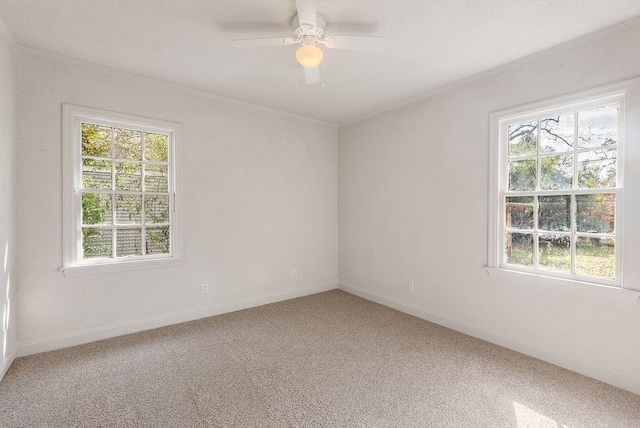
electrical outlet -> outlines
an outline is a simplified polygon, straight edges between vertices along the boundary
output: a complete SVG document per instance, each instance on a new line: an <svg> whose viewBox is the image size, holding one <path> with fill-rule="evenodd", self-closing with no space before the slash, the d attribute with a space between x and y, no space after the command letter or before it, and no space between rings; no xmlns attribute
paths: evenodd
<svg viewBox="0 0 640 428"><path fill-rule="evenodd" d="M415 290L415 285L414 281L408 281L408 283L407 287L410 292L414 292Z"/></svg>
<svg viewBox="0 0 640 428"><path fill-rule="evenodd" d="M295 269L293 271L292 269L292 273L291 275L292 279L297 279L298 277L298 271L299 270Z"/></svg>
<svg viewBox="0 0 640 428"><path fill-rule="evenodd" d="M201 287L201 294L208 294L208 284L202 284Z"/></svg>

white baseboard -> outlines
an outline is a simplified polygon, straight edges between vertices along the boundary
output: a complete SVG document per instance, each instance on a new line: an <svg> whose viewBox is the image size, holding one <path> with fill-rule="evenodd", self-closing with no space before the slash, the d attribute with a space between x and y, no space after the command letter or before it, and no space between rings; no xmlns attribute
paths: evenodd
<svg viewBox="0 0 640 428"><path fill-rule="evenodd" d="M506 337L499 334L478 328L427 312L417 306L367 290L352 284L340 282L340 289L349 293L434 323L480 339L530 356L618 387L636 394L640 394L640 378L632 374L596 363L580 360L545 349L519 340Z"/></svg>
<svg viewBox="0 0 640 428"><path fill-rule="evenodd" d="M0 381L3 379L8 370L15 359L17 355L17 346L14 345L12 349L7 355L0 365Z"/></svg>
<svg viewBox="0 0 640 428"><path fill-rule="evenodd" d="M305 289L265 296L259 298L229 303L155 317L147 318L133 322L87 330L44 339L19 343L17 349L17 356L21 357L65 348L152 329L222 314L309 295L331 290L338 289L336 282Z"/></svg>

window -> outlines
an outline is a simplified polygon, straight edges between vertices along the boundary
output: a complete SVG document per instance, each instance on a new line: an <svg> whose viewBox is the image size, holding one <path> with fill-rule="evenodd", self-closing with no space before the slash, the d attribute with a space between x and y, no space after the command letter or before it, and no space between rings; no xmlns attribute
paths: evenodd
<svg viewBox="0 0 640 428"><path fill-rule="evenodd" d="M156 260L171 259L179 257L180 249L177 203L176 144L177 124L64 104L65 198L64 268Z"/></svg>
<svg viewBox="0 0 640 428"><path fill-rule="evenodd" d="M616 90L542 103L492 115L492 137L497 150L492 157L494 175L491 189L493 200L491 211L490 267L611 286L622 287L622 234L624 190L623 185L625 90Z"/></svg>

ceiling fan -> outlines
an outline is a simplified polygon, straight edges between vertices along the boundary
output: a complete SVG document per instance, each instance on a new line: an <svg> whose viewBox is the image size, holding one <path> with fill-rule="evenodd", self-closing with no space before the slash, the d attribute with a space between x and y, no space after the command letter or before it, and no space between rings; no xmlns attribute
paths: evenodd
<svg viewBox="0 0 640 428"><path fill-rule="evenodd" d="M378 37L352 36L327 36L324 31L326 24L325 19L316 12L316 0L296 0L297 14L293 16L291 23L293 31L293 38L267 38L232 40L232 46L238 48L250 48L274 46L282 46L301 45L296 51L296 61L304 67L306 85L320 82L319 64L323 61L324 54L318 45L323 45L328 48L333 49L356 50L374 52L382 52L385 47L385 39Z"/></svg>

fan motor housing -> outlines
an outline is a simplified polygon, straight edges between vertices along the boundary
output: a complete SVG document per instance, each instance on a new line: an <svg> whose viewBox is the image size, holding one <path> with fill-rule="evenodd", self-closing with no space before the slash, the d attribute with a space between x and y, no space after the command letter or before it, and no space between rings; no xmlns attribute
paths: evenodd
<svg viewBox="0 0 640 428"><path fill-rule="evenodd" d="M325 38L325 34L324 30L326 26L326 21L321 15L317 14L316 17L316 27L306 24L301 24L299 20L298 14L295 14L292 19L291 23L294 34L294 38L297 40L302 40L306 36L312 36L317 40Z"/></svg>

